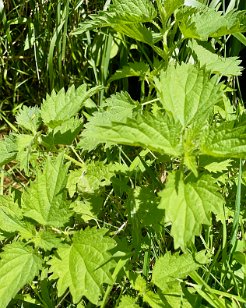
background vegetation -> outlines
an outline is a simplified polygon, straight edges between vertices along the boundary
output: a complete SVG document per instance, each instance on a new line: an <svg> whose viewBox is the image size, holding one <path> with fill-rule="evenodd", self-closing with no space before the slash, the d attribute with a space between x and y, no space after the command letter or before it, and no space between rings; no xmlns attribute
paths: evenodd
<svg viewBox="0 0 246 308"><path fill-rule="evenodd" d="M246 155L245 118L245 60L246 2L242 0L212 0L186 1L191 7L183 7L184 0L128 1L132 4L122 0L108 1L54 1L38 0L18 1L6 0L0 15L0 119L1 123L0 162L1 167L0 200L0 286L0 306L21 307L246 307L245 187L246 181L245 159ZM171 106L172 100L182 103L182 97L187 97L188 111ZM199 108L195 111L188 105L194 96L198 96ZM185 214L189 218L186 228L181 229ZM206 27L199 27L200 17L205 19ZM211 20L211 27L206 23L211 13ZM220 19L219 12L230 21ZM193 81L198 86L189 88Z"/></svg>

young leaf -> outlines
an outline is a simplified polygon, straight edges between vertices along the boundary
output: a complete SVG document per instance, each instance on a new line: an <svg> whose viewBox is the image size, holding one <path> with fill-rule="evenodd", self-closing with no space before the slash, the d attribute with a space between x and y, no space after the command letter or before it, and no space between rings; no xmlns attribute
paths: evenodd
<svg viewBox="0 0 246 308"><path fill-rule="evenodd" d="M140 306L135 303L136 301L137 300L129 296L125 295L124 294L121 298L120 303L117 307L118 308L140 308Z"/></svg>
<svg viewBox="0 0 246 308"><path fill-rule="evenodd" d="M215 78L209 78L209 73L203 68L199 69L192 65L184 63L176 67L172 65L169 66L166 71L161 71L159 78L155 78L155 83L158 94L165 110L171 113L173 117L179 121L183 127L190 125L195 126L197 123L203 126L211 113L215 104L222 99L222 93L220 89L220 85L215 84L217 83Z"/></svg>
<svg viewBox="0 0 246 308"><path fill-rule="evenodd" d="M70 291L73 298L73 302L76 303L84 296L91 302L96 305L98 304L99 298L102 294L102 287L104 283L108 284L111 283L111 276L110 271L115 263L110 260L111 254L107 251L115 247L115 241L105 235L107 229L102 229L98 230L94 228L90 229L88 228L85 230L74 233L72 245L68 246L69 245L57 249L58 257L53 257L49 263L51 266L50 271L52 273L51 279L58 279L57 288L59 297L69 288Z"/></svg>
<svg viewBox="0 0 246 308"><path fill-rule="evenodd" d="M178 122L171 121L169 117L155 118L149 114L145 116L139 116L135 119L128 119L126 123L114 122L110 125L97 125L93 126L93 130L85 130L82 135L86 139L92 138L98 142L96 143L103 143L108 142L118 144L124 144L134 146L141 146L144 148L148 148L154 151L173 156L179 156L182 152L180 141L180 134L181 128Z"/></svg>
<svg viewBox="0 0 246 308"><path fill-rule="evenodd" d="M12 298L17 294L17 292L23 288L25 284L30 283L38 273L41 268L42 264L42 259L34 253L33 249L24 244L19 242L17 242L4 246L4 251L0 255L1 258L0 263L0 307L6 307L9 303Z"/></svg>
<svg viewBox="0 0 246 308"><path fill-rule="evenodd" d="M182 6L184 4L184 0L162 0L163 8L164 6L165 18L168 19L175 11L175 10Z"/></svg>
<svg viewBox="0 0 246 308"><path fill-rule="evenodd" d="M17 124L22 127L28 130L29 130L34 134L36 133L41 123L40 109L37 107L29 107L23 106L23 107L19 112L16 117Z"/></svg>
<svg viewBox="0 0 246 308"><path fill-rule="evenodd" d="M193 51L194 51L201 66L206 66L206 70L207 69L213 73L226 76L237 76L241 75L241 70L242 72L243 67L239 66L241 62L238 57L222 57L210 51L199 44L195 41L193 41L190 45Z"/></svg>
<svg viewBox="0 0 246 308"><path fill-rule="evenodd" d="M217 127L212 127L206 131L203 137L201 144L201 153L208 155L217 157L240 158L245 158L246 152L246 124L245 122L237 124L236 122L232 121L230 122L226 122L222 124Z"/></svg>
<svg viewBox="0 0 246 308"><path fill-rule="evenodd" d="M190 176L184 181L182 177L183 175L178 172L170 174L165 189L160 193L161 199L159 207L161 209L165 209L165 221L172 223L171 235L174 237L174 245L176 250L179 246L184 250L187 244L193 242L195 235L200 235L202 224L210 225L211 212L220 215L223 210L223 205L224 201L221 195L217 192L217 188L212 177L203 175L203 176L196 178Z"/></svg>
<svg viewBox="0 0 246 308"><path fill-rule="evenodd" d="M68 221L70 216L69 205L66 199L66 193L65 188L66 188L68 165L64 165L63 160L63 155L59 155L54 162L48 156L43 173L41 171L37 171L37 178L23 194L22 199L22 206L24 211L24 215L33 219L43 225L48 225L57 227L62 226Z"/></svg>
<svg viewBox="0 0 246 308"><path fill-rule="evenodd" d="M47 126L51 128L55 128L63 124L63 123L76 115L82 107L85 101L91 96L99 91L101 88L100 86L92 88L87 91L85 83L76 89L72 85L67 92L63 89L56 94L54 90L52 92L50 96L48 94L41 107L41 115L42 119Z"/></svg>
<svg viewBox="0 0 246 308"><path fill-rule="evenodd" d="M0 140L0 166L1 166L11 161L16 157L17 153L17 147L15 138L13 135L9 135L11 136L6 137L2 140Z"/></svg>
<svg viewBox="0 0 246 308"><path fill-rule="evenodd" d="M185 278L192 272L198 269L202 264L206 263L207 259L205 256L205 251L201 251L195 255L195 260L192 255L188 253L181 255L179 253L175 253L172 255L170 251L163 256L158 259L157 260L153 269L152 276L152 282L156 285L162 290L166 288L167 283L173 282L179 279Z"/></svg>

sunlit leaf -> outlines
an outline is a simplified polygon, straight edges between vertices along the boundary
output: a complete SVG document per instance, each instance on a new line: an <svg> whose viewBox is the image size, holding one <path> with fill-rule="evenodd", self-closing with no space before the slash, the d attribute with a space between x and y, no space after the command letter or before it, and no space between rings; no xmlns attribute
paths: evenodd
<svg viewBox="0 0 246 308"><path fill-rule="evenodd" d="M200 69L190 64L186 64L182 64L177 66L170 65L166 71L162 70L159 78L155 78L155 82L159 98L166 111L170 112L175 119L179 120L183 127L190 125L195 126L196 124L203 125L213 110L213 106L222 99L222 93L216 79L210 77L209 73L202 68Z"/></svg>
<svg viewBox="0 0 246 308"><path fill-rule="evenodd" d="M18 242L4 246L4 250L0 255L1 260L0 261L0 306L5 307L9 304L10 300L16 295L19 290L23 288L26 284L31 282L38 273L41 268L42 264L42 259L37 255L35 253L33 249L22 243Z"/></svg>
<svg viewBox="0 0 246 308"><path fill-rule="evenodd" d="M63 156L59 155L54 162L48 156L43 173L39 169L37 172L37 176L35 181L31 183L30 187L23 193L23 205L24 215L34 220L43 225L60 226L64 225L68 221L70 214L68 201L66 199L66 191L65 191L67 179L67 175L68 165L63 164Z"/></svg>
<svg viewBox="0 0 246 308"><path fill-rule="evenodd" d="M211 220L211 212L220 215L223 211L223 198L217 191L217 187L214 183L213 178L204 175L197 178L190 176L187 180L182 179L183 175L178 172L169 174L168 180L165 189L160 193L161 199L159 207L161 209L165 209L165 222L172 222L171 235L173 236L175 248L181 247L183 249L190 243L194 241L195 235L200 235L202 225L205 224L209 225Z"/></svg>
<svg viewBox="0 0 246 308"><path fill-rule="evenodd" d="M115 241L105 236L107 229L102 229L98 230L94 228L90 229L87 228L86 230L77 232L74 235L72 244L58 249L56 258L54 255L50 263L51 267L49 271L53 273L49 279L58 279L57 288L59 297L63 295L68 288L72 295L74 303L77 303L83 295L94 304L98 304L99 298L102 294L103 290L103 284L107 284L112 283L110 271L114 265L114 262L110 261L111 254L107 252L115 246Z"/></svg>
<svg viewBox="0 0 246 308"><path fill-rule="evenodd" d="M243 68L240 65L241 62L238 57L222 57L210 51L194 41L190 45L193 51L194 51L201 66L205 65L207 69L213 73L226 76L237 76L241 75L241 72Z"/></svg>

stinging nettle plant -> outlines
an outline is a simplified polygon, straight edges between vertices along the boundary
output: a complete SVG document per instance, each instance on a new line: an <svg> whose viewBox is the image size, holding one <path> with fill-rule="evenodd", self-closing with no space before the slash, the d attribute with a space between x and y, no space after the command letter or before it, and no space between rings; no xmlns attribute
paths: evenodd
<svg viewBox="0 0 246 308"><path fill-rule="evenodd" d="M93 16L72 34L81 35L88 30L100 28L110 28L110 35L129 38L131 42L136 41L143 56L148 58L147 64L142 61L130 63L116 71L107 81L108 85L126 77L139 76L145 86L140 102L132 99L126 91L117 92L104 100L98 107L92 98L104 92L102 85L89 89L84 85L48 94L41 107L24 107L16 117L17 129L0 142L0 164L18 168L28 177L24 185L0 196L0 226L3 249L0 255L0 282L4 287L0 289L0 306L5 307L11 302L30 302L47 307L53 307L67 298L79 307L92 305L99 306L138 307L144 303L152 307L193 307L204 303L216 307L244 302L245 288L230 295L224 290L220 292L206 283L208 268L214 253L206 242L196 246L196 239L204 236L209 228L225 222L226 196L216 174L227 172L232 165L246 156L246 121L243 112L236 113L227 96L228 89L221 77L227 80L241 74L240 60L236 57L225 58L217 54L215 47L221 37L246 31L245 11L231 11L225 14L195 1L170 0L153 2L148 0L115 0L108 10ZM241 250L232 241L236 261L243 267ZM152 252L150 243L155 241L162 247L158 253ZM24 288L28 283L34 294L33 299ZM158 167L163 165L168 171L160 176ZM145 53L150 48L154 54L153 61ZM119 281L126 279L130 285L129 290ZM128 158L129 164L123 159L115 159L116 155ZM116 294L113 304L109 298L112 293ZM171 237L171 246L166 243ZM123 290L117 293L117 286Z"/></svg>

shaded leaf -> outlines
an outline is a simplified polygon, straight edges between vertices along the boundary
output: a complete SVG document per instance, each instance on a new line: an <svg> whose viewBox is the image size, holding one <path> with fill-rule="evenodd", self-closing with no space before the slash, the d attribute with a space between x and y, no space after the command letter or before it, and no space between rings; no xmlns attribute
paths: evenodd
<svg viewBox="0 0 246 308"><path fill-rule="evenodd" d="M83 221L87 222L93 219L97 219L98 215L103 207L103 205L104 199L100 196L95 193L91 194L88 194L84 196L83 201L76 200L76 201L71 204L71 206L73 210L76 214L80 216Z"/></svg>
<svg viewBox="0 0 246 308"><path fill-rule="evenodd" d="M132 272L133 273L129 273L129 280L132 286L135 290L139 292L139 294L143 299L143 301L147 303L150 307L154 308L169 307L165 305L167 304L166 303L159 295L159 294L153 292L149 287L146 280L142 277Z"/></svg>
<svg viewBox="0 0 246 308"><path fill-rule="evenodd" d="M113 26L113 27L116 31L121 33L134 39L152 46L154 42L153 33L148 28L143 25L139 23L131 24L124 24L118 23Z"/></svg>
<svg viewBox="0 0 246 308"><path fill-rule="evenodd" d="M151 187L137 187L133 190L128 190L128 197L126 201L126 205L128 212L128 219L131 226L133 239L133 244L135 248L140 244L142 237L142 228L148 226L152 226L155 230L160 231L160 223L164 216L164 211L158 208L159 202L159 198L156 196Z"/></svg>
<svg viewBox="0 0 246 308"><path fill-rule="evenodd" d="M108 81L108 83L112 82L112 81L120 79L134 76L138 76L142 79L144 79L145 75L149 72L149 67L146 63L142 62L135 62L133 63L128 63L128 65L123 67L123 68L118 70L112 75Z"/></svg>

